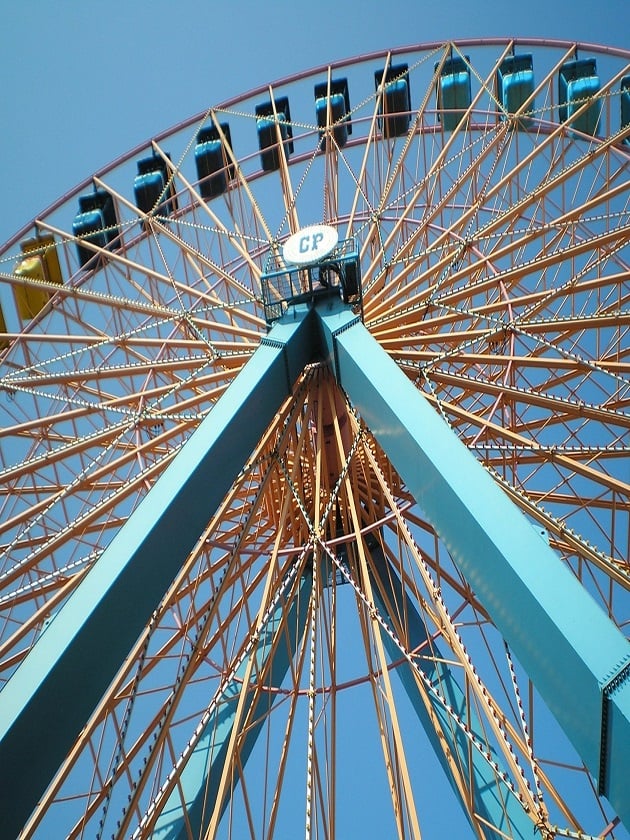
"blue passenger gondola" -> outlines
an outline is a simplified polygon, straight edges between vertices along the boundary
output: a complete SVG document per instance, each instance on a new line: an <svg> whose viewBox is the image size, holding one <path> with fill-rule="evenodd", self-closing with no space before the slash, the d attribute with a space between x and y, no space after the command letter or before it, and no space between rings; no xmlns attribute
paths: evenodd
<svg viewBox="0 0 630 840"><path fill-rule="evenodd" d="M198 133L195 151L195 161L199 183L200 193L205 200L211 199L221 194L227 190L228 183L234 176L234 166L221 138L222 133L226 145L232 148L230 128L228 123L220 123L221 132L215 125L202 128Z"/></svg>
<svg viewBox="0 0 630 840"><path fill-rule="evenodd" d="M343 147L352 131L351 123L349 119L350 105L347 78L331 80L330 89L327 81L315 85L314 89L316 114L320 137L323 137L325 128L329 123L333 126L333 135L338 146ZM328 112L330 107L330 121Z"/></svg>
<svg viewBox="0 0 630 840"><path fill-rule="evenodd" d="M443 64L437 84L437 99L438 119L440 119L445 130L453 131L460 123L472 101L469 57L454 56L446 60ZM436 69L440 65L436 63Z"/></svg>
<svg viewBox="0 0 630 840"><path fill-rule="evenodd" d="M628 128L630 125L630 75L623 77L620 84L621 98L620 106L621 114L621 129ZM630 134L623 142L630 145Z"/></svg>
<svg viewBox="0 0 630 840"><path fill-rule="evenodd" d="M533 97L534 85L533 58L531 54L506 56L500 64L496 74L496 93L497 99L502 109L501 117L504 119L519 112L527 102L525 113L532 112L535 106ZM515 125L520 128L525 128L531 126L531 119L525 116L520 116Z"/></svg>
<svg viewBox="0 0 630 840"><path fill-rule="evenodd" d="M150 213L162 215L170 215L177 207L173 184L168 182L170 175L168 166L165 160L157 155L153 155L137 162L138 173L134 180L134 192L136 204L143 213Z"/></svg>
<svg viewBox="0 0 630 840"><path fill-rule="evenodd" d="M391 65L385 70L375 71L375 84L377 91L382 84L383 91L379 106L379 111L382 117L378 122L385 138L405 135L409 127L411 116L411 103L408 65L405 63L397 65Z"/></svg>
<svg viewBox="0 0 630 840"><path fill-rule="evenodd" d="M266 171L272 171L280 168L280 156L278 144L278 129L283 151L287 158L293 151L292 132L289 102L288 97L280 97L273 102L269 101L256 106L255 111L262 169Z"/></svg>
<svg viewBox="0 0 630 840"><path fill-rule="evenodd" d="M74 220L72 227L74 235L84 241L101 248L106 248L112 245L119 235L119 230L116 212L112 197L106 190L96 189L93 193L79 197L79 211ZM77 250L80 266L85 267L95 256L95 252L78 241Z"/></svg>
<svg viewBox="0 0 630 840"><path fill-rule="evenodd" d="M597 133L601 111L601 100L595 98L600 88L600 83L596 68L596 60L588 59L573 60L564 64L560 69L558 77L559 93L559 118L561 122L569 120L574 131L584 134L593 135ZM593 100L582 112L578 117L573 117L585 104L589 99Z"/></svg>

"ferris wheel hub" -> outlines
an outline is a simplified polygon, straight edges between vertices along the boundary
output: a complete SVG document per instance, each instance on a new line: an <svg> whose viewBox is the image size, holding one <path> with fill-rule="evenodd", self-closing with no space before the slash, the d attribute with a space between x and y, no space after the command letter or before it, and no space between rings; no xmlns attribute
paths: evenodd
<svg viewBox="0 0 630 840"><path fill-rule="evenodd" d="M269 327L292 306L303 303L314 303L316 299L333 296L340 298L354 309L361 310L362 298L358 244L353 236L339 241L337 229L327 225L315 225L300 229L286 241L281 249L272 245L268 254L261 280L266 322Z"/></svg>

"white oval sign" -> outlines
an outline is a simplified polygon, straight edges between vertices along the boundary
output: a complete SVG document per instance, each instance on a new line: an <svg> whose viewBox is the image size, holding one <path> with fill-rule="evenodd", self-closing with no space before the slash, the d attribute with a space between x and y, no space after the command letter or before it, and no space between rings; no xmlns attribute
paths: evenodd
<svg viewBox="0 0 630 840"><path fill-rule="evenodd" d="M338 242L338 234L337 229L327 225L318 224L303 228L288 238L283 247L283 257L285 262L297 265L306 265L317 262L326 257L336 246Z"/></svg>

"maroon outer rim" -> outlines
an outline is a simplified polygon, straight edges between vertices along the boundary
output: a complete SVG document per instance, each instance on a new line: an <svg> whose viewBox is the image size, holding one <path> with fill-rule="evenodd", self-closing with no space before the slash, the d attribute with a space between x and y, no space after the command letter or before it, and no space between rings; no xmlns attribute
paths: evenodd
<svg viewBox="0 0 630 840"><path fill-rule="evenodd" d="M474 47L515 45L592 51L598 54L630 59L630 50L588 42L532 37L516 37L498 37L458 39L451 41L433 41L374 51L319 65L260 85L222 101L179 122L140 143L85 178L40 212L14 234L6 243L0 244L0 258L19 241L29 235L37 220L53 213L79 192L89 187L95 178L102 178L114 169L143 153L154 142L159 143L166 138L201 121L210 110L228 109L240 102L266 93L270 87L282 87L327 71L329 67L334 70L351 65L357 65L383 58L389 55L395 56L415 52L430 52L450 44L461 48Z"/></svg>

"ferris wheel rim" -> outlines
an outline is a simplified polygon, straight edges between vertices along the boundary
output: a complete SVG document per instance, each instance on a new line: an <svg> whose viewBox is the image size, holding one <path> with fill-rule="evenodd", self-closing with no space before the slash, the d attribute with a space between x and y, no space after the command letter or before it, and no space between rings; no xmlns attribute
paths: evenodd
<svg viewBox="0 0 630 840"><path fill-rule="evenodd" d="M191 127L204 119L210 110L229 109L241 101L263 94L270 88L280 87L303 78L325 73L329 68L335 70L348 65L381 59L389 55L395 56L422 50L436 50L448 43L463 47L511 45L517 46L574 48L620 57L630 58L630 50L594 42L530 36L497 36L486 38L457 38L447 42L441 41L422 42L362 53L332 62L316 65L308 69L284 76L234 95L209 108L184 119L134 145L131 150L121 154L78 183L59 198L44 208L5 242L0 244L0 259L4 252L26 236L40 217L48 215L65 203L69 198L92 185L94 177L100 178L122 163L138 157L154 142L158 144L177 131Z"/></svg>
<svg viewBox="0 0 630 840"><path fill-rule="evenodd" d="M403 308L395 310L391 317L394 326L399 326L398 321L402 324L399 329L399 336L397 336L394 329L390 338L387 338L388 324L379 319L379 311L388 310L393 298L384 293L378 286L374 289L374 296L371 300L375 302L370 310L370 301L367 301L366 324L372 327L383 338L383 345L393 348L390 350L392 357L395 357L400 367L415 377L418 389L422 390L427 398L440 414L455 428L456 427L458 432L466 440L471 442L471 449L478 445L486 445L490 450L493 447L505 446L505 452L508 452L508 444L512 443L515 453L519 445L526 449L526 443L523 434L519 436L523 429L528 430L527 417L524 418L521 425L521 419L514 422L514 428L511 427L507 431L513 435L511 438L507 434L504 440L496 441L491 437L491 432L496 433L496 427L501 425L499 413L505 411L506 394L516 402L519 399L523 400L524 408L522 410L526 416L529 408L537 401L542 404L546 399L549 406L552 406L557 416L548 422L546 427L567 426L566 439L559 434L559 440L564 440L568 451L572 439L582 446L581 432L570 426L570 411L568 411L568 403L575 402L573 394L570 390L570 386L557 399L554 389L556 388L556 381L560 381L561 377L554 379L551 375L543 378L539 384L533 375L531 396L525 398L524 388L529 379L525 377L520 380L520 384L510 385L517 369L520 357L526 352L527 347L536 347L536 352L543 367L548 356L545 353L556 352L561 356L563 355L567 363L565 369L569 372L566 375L568 378L577 376L569 364L572 355L579 359L582 341L582 334L575 324L570 324L567 315L564 321L559 320L568 336L565 346L557 339L549 338L554 332L552 326L543 323L542 326L533 322L525 325L530 327L534 324L542 337L539 340L528 335L526 329L511 332L508 341L510 347L510 354L503 353L503 360L500 360L500 354L504 352L491 346L488 337L491 331L487 328L487 323L490 323L490 318L485 313L481 304L480 314L476 316L477 322L481 323L478 332L483 336L479 340L475 336L473 318L469 316L470 326L470 337L467 335L468 327L463 328L464 338L474 344L470 346L476 348L485 335L488 341L488 347L477 351L476 355L471 353L471 358L474 356L475 366L472 363L467 371L465 364L456 369L454 374L451 375L454 381L449 382L449 371L446 368L447 363L459 364L456 356L458 346L456 335L450 343L446 330L448 329L449 318L459 318L464 321L461 312L457 315L458 309L462 310L475 304L475 294L478 294L472 283L465 286L457 285L456 281L446 286L442 297L438 296L435 301L431 301L431 306L435 306L434 337L436 343L442 342L444 358L441 358L439 353L434 355L435 366L441 365L444 368L437 373L431 382L424 368L415 366L415 358L423 359L423 348L429 348L428 352L433 352L431 349L431 317L426 322L424 344L418 344L417 357L413 357L412 352L416 352L416 349L412 348L412 342L408 342L402 317L409 317ZM186 421L182 410L176 418L175 408L173 408L173 417L170 419L174 422L178 418L180 424L172 432L163 432L158 428L148 433L153 436L152 442L147 444L142 435L149 429L152 420L149 409L154 394L151 392L151 373L149 372L151 361L155 363L155 370L159 373L159 359L164 359L166 364L172 358L171 354L182 355L186 346L182 338L182 345L170 344L168 339L161 344L158 343L152 351L152 356L147 352L146 357L140 341L134 347L130 331L133 328L129 327L126 335L123 330L122 336L129 342L130 349L127 350L129 355L125 371L132 383L132 374L134 373L131 361L135 356L133 354L138 353L138 369L144 376L144 384L139 394L136 394L140 401L140 414L145 415L144 408L147 407L145 421L146 427L139 427L134 432L138 441L143 440L141 451L138 447L138 459L142 459L142 466L135 479L139 488L143 483L149 486L151 481L151 474L158 473L162 469L162 463L166 463L176 446L175 442L181 439L181 436L186 434L185 423L188 422L188 428L193 428L196 422L206 415L208 409L203 409L203 399L192 394L190 398L191 420ZM269 88L265 85L227 101L216 108L203 113L183 122L169 129L149 141L136 147L95 174L100 181L122 164L130 161L157 143L158 146L165 139L172 136L178 131L190 128L198 122L211 111L221 111L222 109L228 109L247 99L255 98L268 92ZM383 59L386 55L394 56L434 48L445 48L443 42L412 47L401 47L388 52L377 52L345 61L337 62L287 77L272 84L271 89L306 79L310 80L324 71L329 73L341 67L355 66L372 60ZM595 406L585 405L581 410L587 414L590 412L603 428L609 423L612 427L617 420L627 419L624 403L620 397L618 406L612 400L610 405L606 404L597 411ZM563 550L569 565L573 561L570 548L575 550L575 556L578 558L586 557L587 548L577 542L568 532L570 529L565 525L564 518L560 516L557 522L557 530L551 536L557 545L566 539ZM596 45L574 44L572 41L543 41L542 39L514 39L514 43L518 46L555 46L561 48L580 47L580 49L593 50L594 52L609 50L610 54L630 59L630 53L612 48L598 48ZM507 289L507 281L503 279L499 268L496 269L500 291L501 303L511 323L515 321L514 310L521 303L521 297L525 295L525 291L519 290L516 284ZM577 489L574 491L577 499L580 491L584 491L584 506L589 502L582 483L594 477L590 461L598 455L597 451L588 452L585 434L583 451L580 457L584 459L584 464L579 464L582 471L576 478L572 477L563 480L563 485L570 486L571 482L575 481ZM477 401L480 409L474 409L474 401L472 400L468 403L457 393L457 388L469 384L472 389L475 369L479 372L480 382L482 375L486 377L479 389L480 392L483 387L493 400L486 403L477 395ZM493 460L490 455L484 456L489 470L493 473L498 483L510 490L515 500L521 491L521 487L517 483L511 481L509 472L501 474L501 458ZM259 317L257 324L250 323L251 340L249 344L243 339L241 351L242 360L235 360L233 370L238 369L238 365L250 358L265 329L264 321ZM293 486L291 486L292 470L297 469L289 454L286 455L286 462L281 459L276 464L277 473L284 475L296 501L300 499L301 505L308 506L308 494L306 490L303 493L296 493L297 482L293 480ZM453 593L459 583L458 597L465 601L465 587L468 585L464 578L459 582L454 578L449 580L446 568L442 568L440 559L430 558L431 571L437 575L444 575L445 586L447 585ZM438 238L440 234L461 246L467 242L464 233L457 227L456 222L449 223L447 220L440 226L439 219L435 226ZM190 355L194 353L192 346L207 352L208 358L211 358L214 351L211 338L206 338L206 345L200 337L200 328L193 318L190 327ZM405 487L396 487L397 509L406 513L409 512L409 521L416 523L422 518L418 510L412 510L413 504L405 495ZM169 298L170 307L167 307L165 302L163 315L168 322L171 317L173 319L173 332L175 331L175 315L181 314L177 310L178 294L183 293L184 280L173 282L173 297ZM559 450L554 456L559 476L560 468L569 469L574 462L569 458L567 459L567 453L552 439L550 443L542 442L539 447L542 452L546 446L551 450L555 447ZM472 39L453 42L461 49L475 46L505 46L511 43L510 39ZM364 437L355 437L357 450L360 449L366 462L370 460L370 452L377 447L378 442L371 438L367 429L361 430ZM397 211L404 205L404 199L399 194L390 204L391 219L384 217L382 226L386 236L393 235L389 226L394 226L397 220ZM79 186L65 195L61 200L45 211L35 220L45 217L74 197L84 189L92 185L94 178L87 179ZM368 227L372 224L377 227L369 212L372 209L368 201L363 209L355 217L353 209L351 213L346 213L346 222L352 216ZM302 154L297 153L288 161L288 169L295 167L298 172L301 165L307 164L315 153L304 151ZM307 415L317 434L324 435L328 427L321 417L318 419L315 413L315 408L310 407L311 414ZM615 502L623 491L623 483L611 472L611 480L616 479L618 482L618 493L616 489L612 491L612 502L607 502L605 498L605 490L600 489L602 504L621 504L621 501ZM402 520L397 520L397 514L392 512L383 521L386 521L391 530L400 536L403 532ZM532 485L536 492L531 498L534 510L543 503L545 501L544 485L541 489L532 482ZM589 236L593 233L593 241L597 242L598 229L595 226L593 232L588 228L593 225L588 219L584 222L580 219L584 228L584 238L588 245L584 247L591 247ZM204 361L207 362L201 355L194 361L192 359L189 367L192 382L197 372L204 370ZM86 286L86 295L91 290L89 289L89 281L98 270L96 268L93 273L84 273L76 276L77 289L84 285ZM204 315L203 306L209 307L212 299L210 295L203 300L195 317L198 317L200 324L209 319L210 315ZM200 377L198 390L204 387L214 387L219 394L223 386L219 383L215 385L209 373L207 378ZM312 687L305 684L298 688L297 683L292 686L292 692L303 698L311 696ZM537 471L544 473L548 466L538 464L532 454L531 444L527 453L531 457L531 467L528 468L535 475ZM265 237L261 235L260 230L254 232L253 238L257 237L256 261L261 255L265 246ZM284 232L280 235L281 240L291 233L290 223L288 220L290 207L287 207L282 223ZM491 317L496 317L496 313L499 311L498 304L488 296L485 303L488 313L494 313ZM151 446L155 452L159 452L160 440L164 442L164 449L160 456L164 460L160 464L151 460ZM269 176L259 173L244 177L248 184L255 184L260 180L262 182ZM240 257L234 251L231 258L231 267L238 263L239 259L243 259L239 266L245 269L248 266L245 257ZM11 240L7 247L8 249L32 229L32 226L27 226ZM119 416L123 424L133 415L131 409L126 409L123 402L121 410L124 413L112 416ZM296 451L304 452L304 440L306 440L307 432L303 431L303 437L299 437L295 443ZM617 440L620 446L623 446L623 431L611 432L609 441ZM365 148L367 153L368 143L376 142L371 139L356 139L357 149ZM99 384L99 389L102 388L102 399L104 406L109 397L113 397L114 393L108 395L108 390L103 383ZM158 307L147 304L147 317L158 317ZM167 384L158 387L155 383L155 395L162 400L162 393L167 393ZM373 276L376 285L383 272L382 266L376 265ZM534 429L539 425L545 428L544 421L535 416L529 421ZM248 328L246 326L238 325L237 334L242 338L248 334ZM414 225L418 227L421 220L411 219L409 224L410 235L413 236ZM91 374L89 368L86 368L86 379L92 376L96 380L97 362L94 362L94 369ZM618 580L616 581L623 585L626 579L622 575L623 570L619 561ZM320 375L318 365L314 364L312 371L307 372L310 377ZM304 455L304 468L307 471L312 468L312 463L309 461L309 456ZM607 457L611 459L615 457L613 443L609 443ZM596 506L600 497L594 491L591 491L591 503ZM483 263L487 255L478 247L478 262ZM108 375L113 376L115 358L112 346L112 368L107 367ZM186 358L177 358L182 363L183 376L188 371ZM35 332L37 326L35 319L27 326L26 331ZM109 420L106 426L115 440L116 430ZM365 504L366 500L370 501L368 492L361 485L362 499ZM334 535L326 541L327 545L336 546L338 538ZM366 237L366 245L377 243L377 233L370 238ZM344 216L338 217L335 222L342 230L344 226ZM594 138L591 141L594 146L601 146L605 140ZM88 355L84 350L77 351L76 360L78 365L84 353ZM549 318L552 310L541 306L541 312ZM122 452L124 448L132 446L121 438L120 447ZM258 457L271 459L270 453L260 451ZM462 208L470 210L470 203L462 198ZM104 464L102 470L97 470L96 473L100 477L106 472L107 466ZM272 520L276 513L270 504L268 514ZM362 536L361 528L355 530L353 539ZM220 342L215 343L225 353L225 358L228 359L227 347L220 347ZM391 172L381 160L378 163L383 168L383 172ZM290 409L286 406L283 409L284 417L289 417ZM171 374L174 379L179 376L174 365ZM190 243L186 242L186 248L197 247L192 239ZM481 612L481 605L472 601L473 607ZM503 469L508 460L509 453L501 456L504 460ZM577 257L578 247L570 251L570 255ZM516 250L509 252L510 261L515 258ZM603 309L604 316L611 311L607 304ZM64 441L60 435L61 445L69 448L70 444ZM73 371L71 370L65 374L67 379L72 379ZM162 273L166 276L174 273L170 268ZM554 346L545 350L544 340ZM614 245L615 236L618 236L617 232L609 235ZM448 251L445 249L446 266L450 258ZM211 664L219 670L220 662L218 660ZM375 185L387 186L385 182L378 182L375 177ZM454 630L451 638L453 644L457 644ZM415 248L406 252L412 256L417 252ZM531 293L535 297L535 294L542 294L542 291L535 289ZM532 432L532 439L537 444L536 431ZM325 484L331 479L322 477L319 480ZM299 514L292 526L298 528ZM606 301L606 289L602 291L602 300ZM224 378L227 383L232 374L226 373ZM556 504L559 505L562 503L560 491ZM406 567L404 571L409 580L411 574ZM609 346L613 348L608 354L610 356L615 348L613 341ZM19 377L13 377L16 385L20 385ZM267 550L269 542L259 544ZM227 513L225 523L226 535L228 530ZM625 149L618 153L624 156L628 155ZM541 522L549 522L541 513ZM430 267L427 261L426 273L430 274ZM283 558L282 550L278 550L277 556ZM191 417L194 410L197 410L197 418ZM619 379L621 383L626 381L620 373ZM371 478L377 485L381 479ZM480 625L485 622L485 618L478 619ZM251 549L252 553L257 550L255 543ZM343 454L343 448L340 446L339 458ZM592 361L585 352L586 362ZM147 369L143 374L141 368L143 364ZM382 246L382 254L387 250L384 244ZM326 390L332 387L330 384L323 386ZM367 682L367 676L364 674L362 681ZM481 371L499 371L482 374ZM399 288L403 288L400 279L398 280ZM122 488L122 480L118 479L120 487L118 489ZM598 386L603 390L605 387L598 382ZM37 365L32 365L32 370L36 371ZM598 371L593 371L593 381ZM156 223L156 228L160 228L161 222ZM138 236L141 237L144 235L141 229ZM125 308L124 299L120 310ZM562 457L567 461L563 467ZM607 316L614 321L613 314ZM243 557L247 556L247 551L243 551ZM562 368L560 363L557 364L558 370ZM399 342L400 349L397 349L396 342ZM263 694L265 687L259 687ZM106 333L105 340L111 339ZM309 398L316 400L312 393ZM588 342L584 345L588 352ZM293 198L288 192L284 195ZM407 547L410 552L412 551L411 545ZM182 213L186 212L186 208L182 208ZM540 390L540 394L536 393L536 388ZM100 390L94 392L100 396ZM243 603L247 600L243 594ZM486 325L481 322L486 318ZM465 657L460 661L465 664ZM164 302L167 298L164 291ZM439 323L443 323L445 326L442 328ZM52 384L52 373L49 385ZM166 390L161 391L158 389L162 387ZM43 395L46 390L40 389ZM526 458L523 458L523 463L526 464ZM86 545L89 545L89 539L86 540ZM624 373L623 367L618 369ZM459 336L460 343L464 340ZM156 284L161 278L156 278ZM604 335L604 328L602 327L602 335ZM558 241L562 242L558 234ZM495 359L494 368L492 359ZM166 413L164 418L169 419ZM44 396L41 397L43 405ZM601 247L606 247L606 242ZM235 276L237 271L232 271ZM465 349L460 351L465 354ZM471 158L474 152L471 150ZM576 239L579 239L579 231ZM509 282L515 282L510 278ZM166 282L162 288L166 288ZM99 340L95 337L95 343ZM623 360L619 362L623 366ZM188 403L185 410L188 411ZM517 455L511 455L516 459ZM404 569L401 562L401 570ZM134 305L140 306L139 302ZM364 602L363 607L368 605ZM244 221L247 217L243 215ZM593 188L595 191L597 184ZM378 236L382 234L378 231ZM111 342L113 346L116 342ZM61 378L61 373L57 374ZM337 435L341 434L338 430ZM24 387L24 383L20 387Z"/></svg>

